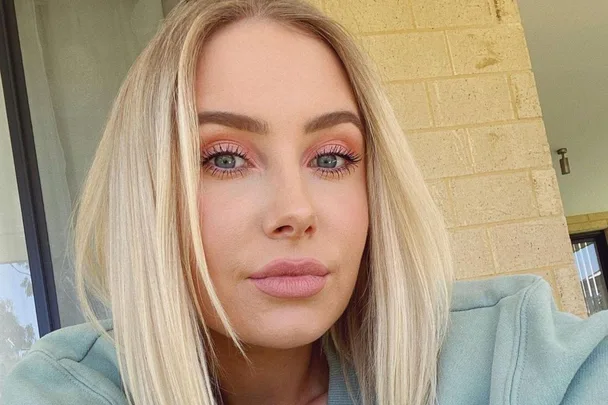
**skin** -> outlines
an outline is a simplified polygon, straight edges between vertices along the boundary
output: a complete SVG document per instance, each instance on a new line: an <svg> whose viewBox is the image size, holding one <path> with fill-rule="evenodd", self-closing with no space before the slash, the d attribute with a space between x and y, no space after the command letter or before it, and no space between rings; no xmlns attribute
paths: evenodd
<svg viewBox="0 0 608 405"><path fill-rule="evenodd" d="M245 344L254 368L249 368L235 350L205 295L200 297L221 365L220 383L226 404L327 404L328 377L327 362L315 343L337 320L345 309L354 289L368 232L368 212L363 131L353 122L343 122L308 133L304 129L307 122L321 115L338 111L348 111L361 119L355 98L339 59L325 43L296 29L263 19L250 19L227 26L215 33L206 44L197 66L196 103L198 113L218 111L244 115L266 121L268 133L262 136L248 128L236 128L213 121L205 121L200 126L202 165L199 203L202 235L208 269L219 297L237 333ZM293 258L312 257L326 265L330 272L323 290L309 298L275 298L260 291L248 277L270 261L282 257ZM334 153L345 153L360 160L349 167L349 160ZM247 154L244 160L235 151Z"/></svg>

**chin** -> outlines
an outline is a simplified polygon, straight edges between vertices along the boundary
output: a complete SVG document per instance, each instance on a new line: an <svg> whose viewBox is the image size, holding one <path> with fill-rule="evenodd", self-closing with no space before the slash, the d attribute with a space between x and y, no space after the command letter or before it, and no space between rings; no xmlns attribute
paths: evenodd
<svg viewBox="0 0 608 405"><path fill-rule="evenodd" d="M237 326L240 331L240 337L248 344L262 347L278 349L289 349L306 345L312 343L324 335L338 319L328 318L328 312L320 313L308 311L289 310L285 309L274 313L249 318L246 324Z"/></svg>
<svg viewBox="0 0 608 405"><path fill-rule="evenodd" d="M260 333L244 335L242 337L246 344L261 347L273 349L291 349L304 346L312 343L321 337L328 330L317 331L309 330L286 330L282 328L278 328L273 330L266 330Z"/></svg>

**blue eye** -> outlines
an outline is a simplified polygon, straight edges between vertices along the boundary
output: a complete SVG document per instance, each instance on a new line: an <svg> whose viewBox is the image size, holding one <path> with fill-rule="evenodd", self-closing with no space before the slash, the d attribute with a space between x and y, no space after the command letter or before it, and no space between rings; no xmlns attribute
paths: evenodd
<svg viewBox="0 0 608 405"><path fill-rule="evenodd" d="M204 170L221 179L227 177L232 178L242 176L247 171L249 158L246 153L239 147L232 144L226 145L216 145L209 151L204 152L201 157L201 164ZM314 168L316 172L320 174L322 178L340 178L349 173L356 168L357 163L361 161L361 156L350 151L339 145L329 145L315 155L309 167Z"/></svg>
<svg viewBox="0 0 608 405"><path fill-rule="evenodd" d="M213 161L216 166L223 169L227 169L227 170L236 168L239 161L245 162L243 157L234 155L234 154L227 153L227 154L218 155L213 158ZM238 167L242 166L242 164L239 166Z"/></svg>
<svg viewBox="0 0 608 405"><path fill-rule="evenodd" d="M361 156L353 152L346 149L340 145L329 145L321 150L315 157L313 160L317 162L317 166L313 166L320 175L324 178L340 178L349 173L356 168L357 164L361 161Z"/></svg>
<svg viewBox="0 0 608 405"><path fill-rule="evenodd" d="M218 145L214 145L210 151L205 151L201 157L201 164L205 170L220 178L227 176L233 177L242 176L246 168L246 164L248 160L247 154L238 146L232 144L224 145L220 144Z"/></svg>
<svg viewBox="0 0 608 405"><path fill-rule="evenodd" d="M316 167L333 168L335 168L338 163L338 159L344 160L343 158L339 157L340 156L325 154L327 155L322 155L317 158L318 165L320 165ZM328 165L326 166L321 166L323 165Z"/></svg>

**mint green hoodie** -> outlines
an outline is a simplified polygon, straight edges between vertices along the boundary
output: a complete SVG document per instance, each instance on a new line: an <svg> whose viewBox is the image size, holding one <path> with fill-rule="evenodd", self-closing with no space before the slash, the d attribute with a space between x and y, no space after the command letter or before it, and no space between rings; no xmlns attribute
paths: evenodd
<svg viewBox="0 0 608 405"><path fill-rule="evenodd" d="M438 405L608 405L608 310L597 313L585 319L557 310L550 285L539 276L526 274L496 277L491 279L455 282L451 310L450 330L439 359ZM126 401L120 381L115 352L111 344L86 324L61 329L45 336L35 344L7 378L1 400L4 405L34 404L39 405L125 405ZM328 405L345 405L354 403L347 393L346 386L336 355L330 349L326 354L330 370ZM348 368L348 378L355 382L353 371ZM103 325L111 331L111 320L105 320Z"/></svg>

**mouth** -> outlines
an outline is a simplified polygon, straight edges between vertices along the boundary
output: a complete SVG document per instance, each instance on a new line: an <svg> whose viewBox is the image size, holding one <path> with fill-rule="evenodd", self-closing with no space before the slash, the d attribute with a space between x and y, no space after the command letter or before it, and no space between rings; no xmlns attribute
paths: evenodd
<svg viewBox="0 0 608 405"><path fill-rule="evenodd" d="M255 286L262 292L268 295L278 298L306 298L314 296L322 290L326 283L329 272L326 266L317 260L309 258L301 259L293 259L281 258L270 262L259 271L253 274L249 277Z"/></svg>

